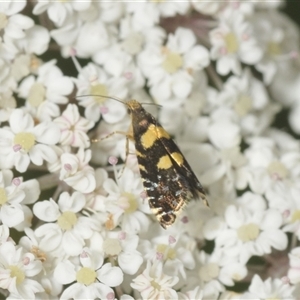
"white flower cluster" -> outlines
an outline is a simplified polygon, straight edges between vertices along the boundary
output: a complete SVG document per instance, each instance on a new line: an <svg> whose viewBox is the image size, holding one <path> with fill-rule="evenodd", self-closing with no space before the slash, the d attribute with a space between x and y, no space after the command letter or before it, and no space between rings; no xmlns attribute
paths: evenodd
<svg viewBox="0 0 300 300"><path fill-rule="evenodd" d="M300 142L293 137L300 133L300 92L299 29L279 9L283 1L253 1L249 0L223 1L150 1L83 1L20 0L0 2L0 254L0 299L105 299L109 300L156 299L216 300L227 299L300 299ZM173 226L163 230L151 213L141 181L133 143L129 144L129 153L126 158L126 138L112 132L126 132L130 125L125 105L107 97L134 98L143 103L154 101L162 107L158 111L148 107L166 130L173 136L207 192L210 208L205 207L199 202L191 201ZM285 116L290 127L288 134L274 119L278 113ZM126 166L117 165L117 157L126 160ZM91 139L100 139L111 134L109 138L91 144ZM289 114L284 114L283 108L289 108Z"/></svg>

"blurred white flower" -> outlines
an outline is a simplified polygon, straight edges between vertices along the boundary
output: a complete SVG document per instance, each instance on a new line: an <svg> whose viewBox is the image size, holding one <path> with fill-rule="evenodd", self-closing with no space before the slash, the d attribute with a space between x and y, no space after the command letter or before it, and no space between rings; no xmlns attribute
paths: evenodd
<svg viewBox="0 0 300 300"><path fill-rule="evenodd" d="M215 217L208 221L204 227L204 233L206 238L210 240L215 239L216 247L224 247L228 252L239 256L239 262L245 264L251 256L267 254L271 253L271 247L272 247L278 250L283 250L286 248L288 240L286 235L280 228L283 222L281 214L276 209L261 209L261 206L257 206L255 210L251 210L245 206L241 207L242 206L229 205L226 210L224 216L224 220L220 217ZM264 201L261 197L260 201Z"/></svg>
<svg viewBox="0 0 300 300"><path fill-rule="evenodd" d="M241 62L252 65L257 63L261 58L263 54L262 49L258 46L258 42L256 41L256 37L253 33L251 25L248 21L245 21L242 14L232 9L228 9L222 14L220 14L220 22L217 28L213 29L210 33L210 40L212 45L211 52L211 58L217 61L217 65L216 68L218 73L222 75L226 75L231 71L235 74L241 74Z"/></svg>
<svg viewBox="0 0 300 300"><path fill-rule="evenodd" d="M66 104L68 101L67 95L71 93L73 89L73 84L71 78L64 76L61 70L55 65L57 60L52 60L40 66L37 71L37 76L31 75L24 79L20 85L18 90L19 92L19 97L25 98L27 107L32 114L41 121L50 120L60 115L59 104Z"/></svg>
<svg viewBox="0 0 300 300"><path fill-rule="evenodd" d="M247 292L242 296L246 299L272 299L270 298L277 299L297 299L293 295L294 287L277 278L274 279L270 278L264 281L259 277L256 273L252 279L251 284L249 288L249 292Z"/></svg>
<svg viewBox="0 0 300 300"><path fill-rule="evenodd" d="M108 74L93 63L90 63L82 69L77 79L74 80L78 90L77 96L83 96L78 98L79 105L85 107L85 114L86 118L95 122L99 121L101 114L105 121L111 123L115 123L121 120L126 114L126 106L121 104L114 100L107 99L106 97L111 96L119 97L124 100L127 94L126 82L124 78L111 78Z"/></svg>
<svg viewBox="0 0 300 300"><path fill-rule="evenodd" d="M148 81L148 84L150 88L151 95L160 103L174 97L177 98L185 98L191 93L194 75L197 71L201 70L209 64L209 55L207 49L202 46L196 44L196 38L191 30L179 27L174 34L169 35L166 45L153 44L148 46L139 54L139 65Z"/></svg>

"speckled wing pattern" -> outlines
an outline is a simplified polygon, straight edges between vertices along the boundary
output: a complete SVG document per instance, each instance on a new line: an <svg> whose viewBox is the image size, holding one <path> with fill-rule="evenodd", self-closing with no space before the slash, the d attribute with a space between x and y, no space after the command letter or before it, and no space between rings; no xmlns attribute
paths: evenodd
<svg viewBox="0 0 300 300"><path fill-rule="evenodd" d="M169 135L156 120L151 114L144 110L140 103L135 100L129 100L127 105L131 114L133 135L140 172L144 187L147 194L150 207L156 216L162 227L165 228L173 224L177 216L185 205L192 199L202 199L206 205L208 205L203 188L186 160L176 144Z"/></svg>

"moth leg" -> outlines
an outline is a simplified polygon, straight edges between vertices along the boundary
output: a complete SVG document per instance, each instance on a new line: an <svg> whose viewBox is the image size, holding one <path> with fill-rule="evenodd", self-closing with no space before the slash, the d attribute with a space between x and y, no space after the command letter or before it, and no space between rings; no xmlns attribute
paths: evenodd
<svg viewBox="0 0 300 300"><path fill-rule="evenodd" d="M92 139L91 142L95 143L106 139L116 134L121 134L127 136L128 134L127 132L119 131L114 131L110 133L104 137L99 139Z"/></svg>
<svg viewBox="0 0 300 300"><path fill-rule="evenodd" d="M98 142L106 139L116 134L120 134L125 135L126 139L126 149L124 165L122 168L118 177L119 178L121 177L124 171L127 161L128 155L130 154L129 151L129 140L133 140L132 130L130 128L129 132L119 131L114 131L104 137L100 139L95 139L91 141L94 142Z"/></svg>
<svg viewBox="0 0 300 300"><path fill-rule="evenodd" d="M133 136L129 133L127 133L126 136L126 141L125 152L126 150L125 155L125 159L124 164L122 168L118 177L119 178L121 177L123 173L126 166L127 161L129 154L133 154L129 152L129 140L130 140L134 141Z"/></svg>

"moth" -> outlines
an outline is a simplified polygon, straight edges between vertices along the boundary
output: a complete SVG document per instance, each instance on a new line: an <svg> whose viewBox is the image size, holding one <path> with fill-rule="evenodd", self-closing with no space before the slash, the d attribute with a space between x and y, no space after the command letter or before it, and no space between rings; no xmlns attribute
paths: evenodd
<svg viewBox="0 0 300 300"><path fill-rule="evenodd" d="M177 216L188 203L192 199L201 199L207 207L208 204L204 190L190 166L176 144L171 137L151 114L145 110L141 104L135 100L130 100L126 102L113 98L111 98L125 104L131 117L131 129L129 134L126 134L127 138L132 140L135 146L139 169L145 191L146 192L150 207L162 227L166 229L169 226L173 224Z"/></svg>

